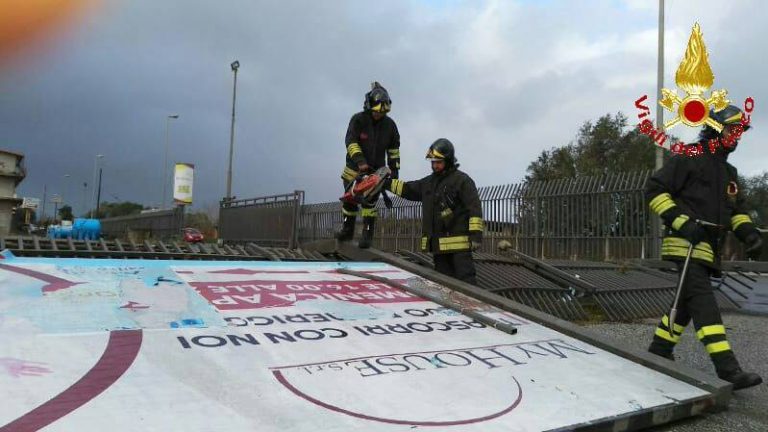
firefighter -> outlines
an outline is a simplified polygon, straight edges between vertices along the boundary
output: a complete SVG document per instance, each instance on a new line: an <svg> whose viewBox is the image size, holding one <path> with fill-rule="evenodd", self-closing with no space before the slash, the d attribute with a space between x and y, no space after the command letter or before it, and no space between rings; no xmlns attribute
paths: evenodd
<svg viewBox="0 0 768 432"><path fill-rule="evenodd" d="M385 187L395 194L409 200L422 202L422 228L421 251L433 253L435 270L471 284L476 284L476 272L471 253L481 245L483 229L482 211L478 192L473 180L465 173L459 170L453 144L445 138L439 138L430 147L425 158L431 161L432 174L420 180L406 182L396 179L388 180Z"/></svg>
<svg viewBox="0 0 768 432"><path fill-rule="evenodd" d="M742 132L750 127L742 122L742 112L738 107L731 105L718 112L709 112L712 118L724 126L721 133L707 125L700 131L699 142L688 147L708 149L702 152L687 152L673 157L650 178L646 191L646 197L652 211L660 215L665 225L665 233L662 244L662 258L676 262L680 274L691 243L694 247L682 289L675 322L670 324L668 315L663 316L655 331L649 352L674 360L673 350L691 319L698 339L703 343L720 378L733 383L734 390L759 385L763 381L759 375L742 371L729 343L710 281L710 275L720 276L720 249L723 244L726 230L731 229L738 239L746 244L746 251L749 257L758 257L762 248L761 236L744 207L743 197L739 190L737 171L727 160L729 153L735 150ZM699 220L716 224L720 228L698 223ZM714 145L716 139L722 145Z"/></svg>
<svg viewBox="0 0 768 432"><path fill-rule="evenodd" d="M345 192L357 177L373 171L387 165L393 178L397 179L400 166L400 137L395 121L388 116L392 102L386 89L377 82L373 82L370 91L365 95L364 110L352 116L347 131L345 140L346 152L346 164L341 176ZM363 224L362 236L359 244L359 248L367 248L371 246L377 214L376 207L378 196L369 202L361 206L347 202L342 205L343 226L336 236L339 241L349 241L353 239L357 214L362 212Z"/></svg>

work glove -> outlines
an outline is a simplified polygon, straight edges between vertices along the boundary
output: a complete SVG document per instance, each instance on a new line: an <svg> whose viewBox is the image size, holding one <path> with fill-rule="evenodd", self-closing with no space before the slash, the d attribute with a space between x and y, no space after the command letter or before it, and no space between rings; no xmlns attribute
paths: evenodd
<svg viewBox="0 0 768 432"><path fill-rule="evenodd" d="M383 189L386 190L391 191L392 178L390 177L388 177L384 179L383 184Z"/></svg>
<svg viewBox="0 0 768 432"><path fill-rule="evenodd" d="M690 219L682 225L678 231L678 233L692 244L695 245L707 238L707 232L705 228L700 225L693 219Z"/></svg>
<svg viewBox="0 0 768 432"><path fill-rule="evenodd" d="M477 251L482 245L482 235L478 234L472 234L474 235L470 235L470 239L471 251Z"/></svg>
<svg viewBox="0 0 768 432"><path fill-rule="evenodd" d="M360 174L364 174L368 172L370 170L370 166L366 163L365 162L363 163L358 164L358 170Z"/></svg>
<svg viewBox="0 0 768 432"><path fill-rule="evenodd" d="M759 259L762 253L763 242L762 237L759 232L753 230L745 239L746 251L747 258L754 260Z"/></svg>

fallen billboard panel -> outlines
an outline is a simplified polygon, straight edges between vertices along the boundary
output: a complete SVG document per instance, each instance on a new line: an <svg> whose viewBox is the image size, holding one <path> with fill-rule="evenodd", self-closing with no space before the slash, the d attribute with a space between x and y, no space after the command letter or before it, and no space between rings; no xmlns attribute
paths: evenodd
<svg viewBox="0 0 768 432"><path fill-rule="evenodd" d="M338 431L359 430L382 431L410 430L416 427L462 431L631 430L703 412L719 403L709 388L672 377L515 314L484 303L386 263L286 262L227 262L18 258L6 254L0 266L0 387L6 396L0 407L0 431L86 431L181 430ZM518 329L514 336L396 286L418 286L486 318ZM371 279L342 273L340 268L370 274Z"/></svg>

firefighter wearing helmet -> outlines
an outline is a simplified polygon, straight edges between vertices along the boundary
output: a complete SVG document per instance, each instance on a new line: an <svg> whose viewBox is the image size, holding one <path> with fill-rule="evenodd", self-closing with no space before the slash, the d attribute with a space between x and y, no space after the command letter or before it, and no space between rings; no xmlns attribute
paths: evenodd
<svg viewBox="0 0 768 432"><path fill-rule="evenodd" d="M425 158L431 161L432 173L420 180L404 182L398 179L388 180L385 186L391 192L408 200L422 202L422 226L421 251L433 253L435 270L471 284L476 284L476 272L471 252L481 246L483 230L482 208L477 189L473 180L465 173L459 170L453 144L445 138L439 138L429 148Z"/></svg>
<svg viewBox="0 0 768 432"><path fill-rule="evenodd" d="M660 215L665 225L665 234L662 244L662 258L676 262L683 281L675 322L671 322L668 315L663 316L655 331L649 352L674 360L673 351L686 327L692 321L697 336L706 349L719 377L732 383L735 390L761 384L762 379L758 374L743 372L726 337L726 332L710 281L710 275L720 275L720 252L727 230L733 231L736 237L746 244L747 256L755 258L760 255L763 243L759 232L747 212L739 186L737 169L727 162L728 155L735 150L741 135L750 125L742 119L742 111L737 107L731 105L717 112L711 112L710 116L724 127L720 132L707 125L701 130L698 143L687 146L687 150L669 160L649 181L646 191L646 197L652 211ZM690 244L693 246L686 274L682 275Z"/></svg>
<svg viewBox="0 0 768 432"><path fill-rule="evenodd" d="M392 102L386 89L377 82L371 84L371 90L365 95L364 110L352 116L345 136L346 163L341 176L345 190L348 190L356 178L386 166L390 169L392 178L397 178L400 166L400 138L396 123L387 115L391 108ZM376 207L377 197L361 205L344 201L342 208L343 226L336 236L339 241L349 241L353 239L357 215L361 214L363 221L363 229L359 247L366 248L371 246L377 214Z"/></svg>

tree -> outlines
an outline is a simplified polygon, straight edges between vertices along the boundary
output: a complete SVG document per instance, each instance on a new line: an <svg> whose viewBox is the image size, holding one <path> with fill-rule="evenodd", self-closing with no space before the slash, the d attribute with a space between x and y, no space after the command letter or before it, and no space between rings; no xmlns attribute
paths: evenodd
<svg viewBox="0 0 768 432"><path fill-rule="evenodd" d="M644 227L648 224L645 212L636 205L636 200L631 192L613 192L607 195L601 194L610 185L601 183L607 174L613 173L653 169L657 144L636 127L630 128L628 118L619 112L614 115L609 113L594 121L584 122L571 142L563 146L544 151L527 168L526 181L530 183L568 178L597 177L588 183L592 193L589 197L578 195L571 196L563 195L542 197L530 195L521 205L518 222L539 236L555 238L556 243L549 246L567 248L568 239L574 237L598 237L638 235L632 227ZM676 142L675 137L669 136L667 141Z"/></svg>
<svg viewBox="0 0 768 432"><path fill-rule="evenodd" d="M561 178L601 175L612 172L633 171L654 168L656 145L648 136L640 133L637 127L627 130L628 120L620 111L614 116L607 114L601 117L594 123L587 121L582 125L573 141L565 146L544 151L536 159L528 165L526 181L551 180ZM667 138L671 142L678 141L671 136Z"/></svg>
<svg viewBox="0 0 768 432"><path fill-rule="evenodd" d="M198 229L204 235L207 240L213 240L216 236L216 230L214 222L206 211L199 211L201 212L188 213L185 217L185 226Z"/></svg>
<svg viewBox="0 0 768 432"><path fill-rule="evenodd" d="M143 208L143 205L137 203L125 201L126 202L114 202L116 203L105 202L100 205L98 212L94 212L94 218L100 219L131 215L140 213Z"/></svg>
<svg viewBox="0 0 768 432"><path fill-rule="evenodd" d="M745 202L745 210L756 213L751 215L755 223L759 226L765 226L768 222L768 171L761 174L746 178L740 177L740 184L742 185Z"/></svg>
<svg viewBox="0 0 768 432"><path fill-rule="evenodd" d="M63 205L58 211L59 219L62 220L67 220L72 221L74 218L72 210L72 207L68 205Z"/></svg>

